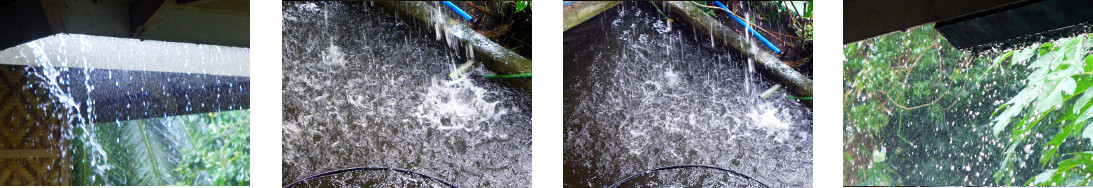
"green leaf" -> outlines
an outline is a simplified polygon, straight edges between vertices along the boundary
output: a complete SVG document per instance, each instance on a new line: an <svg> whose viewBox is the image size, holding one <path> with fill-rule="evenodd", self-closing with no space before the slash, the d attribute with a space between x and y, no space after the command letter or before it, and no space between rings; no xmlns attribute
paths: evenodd
<svg viewBox="0 0 1093 188"><path fill-rule="evenodd" d="M1029 180L1026 185L1045 186L1082 186L1087 185L1089 177L1082 174L1089 174L1093 168L1089 168L1089 166L1093 166L1093 152L1087 152L1067 154L1071 156L1071 157L1059 163L1058 168L1046 170L1034 178ZM1071 171L1076 169L1079 171Z"/></svg>
<svg viewBox="0 0 1093 188"><path fill-rule="evenodd" d="M1055 169L1049 169L1051 170L1046 170L1043 172L1037 175L1031 180L1030 184L1033 185L1037 185L1050 181L1052 176L1054 175L1057 170Z"/></svg>
<svg viewBox="0 0 1093 188"><path fill-rule="evenodd" d="M991 62L995 63L998 63L1013 55L1014 53L1014 51L1010 51L996 58ZM1016 60L1016 57L1015 58Z"/></svg>
<svg viewBox="0 0 1093 188"><path fill-rule="evenodd" d="M1068 41L1065 51L1065 56L1064 60L1072 60L1081 61L1081 54L1085 52L1082 50L1084 47L1084 40L1079 37L1074 38L1064 39L1063 40Z"/></svg>
<svg viewBox="0 0 1093 188"><path fill-rule="evenodd" d="M1057 85L1055 85L1054 89L1046 96L1041 96L1037 102L1037 109L1036 113L1041 113L1046 112L1050 109L1054 107L1059 106L1064 102L1064 94L1073 94L1077 84L1073 78L1069 77L1064 77L1059 80Z"/></svg>
<svg viewBox="0 0 1093 188"><path fill-rule="evenodd" d="M514 12L515 13L517 13L523 10L529 6L530 2L531 1L518 1L514 2L516 9Z"/></svg>
<svg viewBox="0 0 1093 188"><path fill-rule="evenodd" d="M1093 54L1089 54L1091 55L1086 56L1084 62L1084 73L1089 74L1089 73L1093 73Z"/></svg>
<svg viewBox="0 0 1093 188"><path fill-rule="evenodd" d="M1038 54L1042 56L1045 54L1046 54L1049 52L1054 51L1054 44L1052 43L1045 43L1040 46L1038 50Z"/></svg>
<svg viewBox="0 0 1093 188"><path fill-rule="evenodd" d="M1049 162L1053 161L1054 156L1063 142L1064 142L1075 129L1078 129L1081 124L1077 123L1072 123L1064 127L1062 131L1057 134L1049 141L1047 146L1045 146L1044 152L1040 158L1041 165L1045 165L1046 166Z"/></svg>
<svg viewBox="0 0 1093 188"><path fill-rule="evenodd" d="M1029 60L1035 53L1037 48L1025 48L1027 49L1020 50L1015 53L1012 59L1011 64L1016 64Z"/></svg>
<svg viewBox="0 0 1093 188"><path fill-rule="evenodd" d="M808 1L807 3L806 1L806 10L804 14L804 17L809 18L813 17L812 16L813 9L813 5L812 1Z"/></svg>
<svg viewBox="0 0 1093 188"><path fill-rule="evenodd" d="M1073 103L1075 105L1073 105L1071 113L1078 114L1079 114L1088 107L1089 102L1093 99L1093 90L1088 87L1084 90L1084 91L1082 95ZM1079 122L1084 120L1080 119L1076 120ZM1078 82L1083 84L1085 83L1083 82Z"/></svg>
<svg viewBox="0 0 1093 188"><path fill-rule="evenodd" d="M1093 165L1093 152L1083 152L1079 153L1074 153L1066 154L1071 156L1072 157L1059 163L1059 167L1066 166L1089 165Z"/></svg>

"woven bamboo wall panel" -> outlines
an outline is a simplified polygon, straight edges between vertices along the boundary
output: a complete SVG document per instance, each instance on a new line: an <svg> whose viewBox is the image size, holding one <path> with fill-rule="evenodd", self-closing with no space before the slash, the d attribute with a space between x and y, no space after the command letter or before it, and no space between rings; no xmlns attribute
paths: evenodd
<svg viewBox="0 0 1093 188"><path fill-rule="evenodd" d="M60 161L53 158L41 158L39 159L0 159L0 166L4 166L0 170L0 185L12 185L16 186L29 185L67 185L67 181L63 177L67 174L61 169L67 169L67 167L61 168Z"/></svg>
<svg viewBox="0 0 1093 188"><path fill-rule="evenodd" d="M25 67L17 66L0 65L0 153L0 174L0 186L9 185L68 185L70 169L67 156L60 154L70 148L62 133L66 130L66 124L62 122L62 113L53 113L58 111L51 103L46 89L37 86L39 79L26 73ZM47 155L43 155L43 151L49 151Z"/></svg>

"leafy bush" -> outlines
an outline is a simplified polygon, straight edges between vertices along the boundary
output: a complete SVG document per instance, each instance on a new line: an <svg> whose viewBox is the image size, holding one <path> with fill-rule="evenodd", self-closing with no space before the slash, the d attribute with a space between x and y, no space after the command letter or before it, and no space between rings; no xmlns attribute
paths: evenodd
<svg viewBox="0 0 1093 188"><path fill-rule="evenodd" d="M249 137L249 123L249 110L202 114L191 118L195 122L207 123L207 126L184 126L193 147L182 149L181 161L175 170L181 178L177 185L216 185L220 186L229 185L249 185L250 176L249 171Z"/></svg>
<svg viewBox="0 0 1093 188"><path fill-rule="evenodd" d="M992 121L992 130L996 136L1007 136L1002 133L1008 133L1008 141L1005 148L1005 158L1001 161L1003 168L995 173L995 181L1011 185L1015 168L1013 158L1020 153L1016 148L1038 135L1052 133L1047 130L1058 130L1046 145L1041 146L1038 159L1041 165L1046 167L1053 163L1062 146L1074 135L1080 135L1087 138L1093 138L1093 129L1087 128L1093 115L1093 110L1089 110L1093 96L1093 79L1090 75L1093 71L1093 57L1090 50L1093 35L1069 38L1009 52L997 58L1001 60L1008 58L1014 63L1031 62L1029 68L1034 70L1026 79L1028 85L1020 93L1010 99L995 112ZM1027 182L1028 185L1049 186L1067 185L1074 186L1086 186L1093 178L1093 162L1089 161L1091 151L1087 144L1083 152L1071 153L1072 157L1059 163L1056 169L1047 170Z"/></svg>
<svg viewBox="0 0 1093 188"><path fill-rule="evenodd" d="M249 110L232 111L179 116L77 126L72 130L76 137L73 141L73 184L78 185L249 185Z"/></svg>
<svg viewBox="0 0 1093 188"><path fill-rule="evenodd" d="M1083 35L1025 48L979 55L953 48L930 24L843 46L845 59L844 122L845 185L1010 185L1019 184L1047 186L1060 185L1089 185L1092 173L1090 159L1093 134L1093 110L1089 110L1093 97L1091 72L1093 68L1093 35ZM886 161L869 160L885 149L889 150Z"/></svg>

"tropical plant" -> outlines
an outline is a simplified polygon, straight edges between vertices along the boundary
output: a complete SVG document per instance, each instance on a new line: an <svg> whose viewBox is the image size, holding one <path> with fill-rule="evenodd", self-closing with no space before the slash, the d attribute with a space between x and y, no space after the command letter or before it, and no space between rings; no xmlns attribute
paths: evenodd
<svg viewBox="0 0 1093 188"><path fill-rule="evenodd" d="M1038 150L1040 166L1049 167L1067 143L1072 146L1069 150L1077 152L1068 154L1071 158L1059 162L1055 169L1047 170L1026 182L1027 185L1050 186L1064 185L1077 186L1086 186L1093 178L1093 161L1089 161L1093 151L1088 144L1074 141L1086 138L1093 138L1093 128L1089 128L1093 117L1093 110L1089 110L1093 96L1093 79L1090 75L1093 71L1093 56L1090 49L1093 35L1075 37L1018 50L1010 51L997 58L1001 60L1009 58L1014 63L1031 62L1028 68L1034 71L1025 79L1028 84L1023 90L1000 107L992 116L992 130L996 136L1003 136L1007 139L1004 159L1000 162L1002 168L994 173L995 182L1010 185L1015 183L1015 158L1019 153L1018 146L1032 144L1028 141L1044 134L1054 133L1050 140ZM1084 138L1070 139L1077 134Z"/></svg>
<svg viewBox="0 0 1093 188"><path fill-rule="evenodd" d="M249 112L246 110L234 111L126 121L79 126L72 131L76 138L94 138L94 139L73 139L74 159L73 157L74 184L79 185L249 185ZM102 153L98 152L96 148L102 148Z"/></svg>
<svg viewBox="0 0 1093 188"><path fill-rule="evenodd" d="M531 8L531 1L505 1L505 3L512 3L515 8L515 11L512 13L517 13L522 11L526 9L530 10Z"/></svg>
<svg viewBox="0 0 1093 188"><path fill-rule="evenodd" d="M1006 83L1017 79L1024 71L1011 65L994 63L991 59L954 48L930 24L861 41L844 46L845 89L843 98L845 106L844 127L845 185L864 185L867 179L880 173L894 173L898 171L909 171L902 176L888 175L894 178L890 183L907 183L915 185L937 182L967 182L948 176L929 177L916 172L915 166L932 155L941 154L937 147L959 148L963 146L944 145L935 139L962 139L970 142L980 140L975 130L983 124L976 112L995 109L989 101L995 97L1009 95L1010 86L1002 87L998 82ZM871 165L870 161L877 150L884 150L889 148L887 165ZM958 159L946 159L938 158L931 165L954 166L961 163ZM963 148L962 151L988 150L992 148ZM940 131L957 137L937 137ZM877 166L887 166L890 170L872 170ZM923 146L933 146L929 151Z"/></svg>
<svg viewBox="0 0 1093 188"><path fill-rule="evenodd" d="M171 156L176 156L178 152L172 144L173 136L162 125L152 121L137 120L113 123L103 123L93 124L95 131L90 131L81 128L75 130L77 135L88 134L96 138L97 143L85 142L88 140L78 139L74 140L76 155L74 162L76 166L75 170L77 175L74 182L78 185L170 185L178 179L172 171L178 160ZM101 147L105 154L93 153L95 147ZM92 171L97 168L106 170L101 174ZM107 164L91 164L91 161L103 161ZM103 157L103 160L95 160L94 157Z"/></svg>
<svg viewBox="0 0 1093 188"><path fill-rule="evenodd" d="M185 121L199 123L207 126L184 126L192 147L182 149L181 161L175 169L182 180L177 185L216 185L220 186L231 185L249 185L249 149L249 131L249 112L245 111L228 111L230 112L211 113L184 117Z"/></svg>
<svg viewBox="0 0 1093 188"><path fill-rule="evenodd" d="M784 1L782 5L786 9L791 11L797 15L800 19L790 19L793 21L792 26L798 37L803 41L809 41L813 40L813 26L812 22L813 10L813 1Z"/></svg>

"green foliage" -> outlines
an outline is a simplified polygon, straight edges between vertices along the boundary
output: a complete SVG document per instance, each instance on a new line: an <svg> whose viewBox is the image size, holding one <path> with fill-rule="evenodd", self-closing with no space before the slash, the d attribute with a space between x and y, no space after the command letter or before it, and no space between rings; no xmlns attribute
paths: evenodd
<svg viewBox="0 0 1093 188"><path fill-rule="evenodd" d="M186 126L185 130L193 147L183 149L181 161L175 170L180 176L183 181L179 181L176 185L215 185L220 186L249 185L249 150L249 131L249 111L231 111L227 112L203 114L190 117L192 121L206 123L207 126Z"/></svg>
<svg viewBox="0 0 1093 188"><path fill-rule="evenodd" d="M88 142L84 139L75 139L74 144L77 158L74 159L77 174L82 176L75 177L75 183L82 185L166 185L177 180L170 167L177 164L177 158L171 157L177 155L177 150L173 149L171 141L172 136L163 125L155 121L138 120L113 123L100 123L82 127L73 130L84 138L93 138L99 142ZM104 153L98 153L96 148L101 148ZM94 172L97 167L102 173ZM83 134L90 134L90 137L83 137Z"/></svg>
<svg viewBox="0 0 1093 188"><path fill-rule="evenodd" d="M530 10L531 6L531 1L506 1L506 3L513 3L516 9L515 10L513 13L517 13L522 11L525 9L526 9Z"/></svg>
<svg viewBox="0 0 1093 188"><path fill-rule="evenodd" d="M1074 123L1084 111L1075 111L1068 105L1077 101L1088 87L1087 78L1079 75L1086 71L1084 62L1071 60L1085 60L1086 54L1073 53L1089 42L1060 42L1004 52L996 55L979 56L963 50L955 49L930 24L861 41L844 46L845 61L844 116L845 143L862 149L845 149L851 154L847 161L861 161L870 156L867 152L884 145L896 151L888 158L893 167L901 167L907 176L894 183L910 183L914 185L972 185L1022 181L1028 178L1032 164L1044 164L1053 163L1051 157L1081 147L1064 135L1073 135L1082 131L1086 124ZM970 162L965 158L931 158L937 155L965 156L969 153L981 153L990 164ZM1036 154L1046 154L1039 163L1028 154L1016 154L1030 149L1023 143L1036 143L1058 147L1034 148ZM967 177L931 176L926 174L950 173L965 174L982 171L986 179L994 172L994 181L973 178L980 177L978 173ZM946 168L940 171L918 165L924 160L933 160L932 165ZM865 175L846 180L848 184L858 184L868 180ZM870 170L861 166L849 166L857 175ZM1064 114L1053 112L1071 111L1074 120L1060 119ZM1070 134L1054 136L1054 131L1066 131ZM1052 126L1045 128L1044 124L1064 124L1069 126ZM1067 55L1057 51L1067 51L1078 55ZM893 116L911 118L897 121ZM1005 135L994 139L988 135ZM1016 133L1006 128L1020 129ZM1013 122L1024 122L1019 127ZM1028 91L1015 97L1021 91ZM1052 59L1071 61L1061 62Z"/></svg>
<svg viewBox="0 0 1093 188"><path fill-rule="evenodd" d="M897 149L934 144L934 148L951 150L944 153L982 152L990 157L983 160L1000 165L980 165L957 160L958 164L967 164L969 169L982 169L989 173L995 184L1010 185L1022 183L1041 186L1068 185L1088 185L1093 172L1090 157L1093 153L1090 143L1093 139L1093 91L1093 47L1093 34L1057 40L1053 42L1009 51L987 57L975 56L953 48L930 26L926 25L844 46L846 82L844 100L846 115L844 129L848 131L844 141L852 145L876 149L877 141L894 149L896 153L889 157L889 163L907 165L930 157L932 149L912 159L902 159ZM941 131L954 137L965 136L972 139L942 138L951 141L959 141L969 146L949 146L935 139L905 138L901 134L917 134L921 137L923 131ZM886 172L869 168L846 168L861 169L859 183L872 182ZM981 181L953 181L942 176L914 179L919 181L940 182L965 182L973 183ZM914 125L887 121L890 116L915 117ZM855 161L854 157L868 157L868 154L847 150L846 161ZM989 113L989 119L983 121L978 118L979 112ZM920 170L910 174L932 174ZM948 162L941 162L934 165L953 165ZM965 150L969 148L984 148L980 150ZM975 130L989 130L982 134ZM926 130L920 124L928 124ZM977 139L988 143L976 143Z"/></svg>
<svg viewBox="0 0 1093 188"><path fill-rule="evenodd" d="M79 126L72 131L77 138L73 140L73 181L75 185L249 185L249 110L233 111L106 123Z"/></svg>
<svg viewBox="0 0 1093 188"><path fill-rule="evenodd" d="M1035 186L1089 186L1091 181L1093 181L1093 156L1093 152L1070 153L1071 158L1065 160L1059 163L1058 168L1054 169L1046 170L1027 182L1026 185Z"/></svg>
<svg viewBox="0 0 1093 188"><path fill-rule="evenodd" d="M1090 48L1088 44L1093 41L1088 36L1079 36L1008 52L997 59L1011 58L1014 64L1028 62L1032 73L1026 78L1027 86L992 113L991 128L995 136L1004 136L1003 133L1010 133L1006 137L1004 159L1000 162L1002 168L994 173L995 182L1010 185L1012 181L1001 182L1014 179L1016 148L1029 142L1036 135L1051 134L1050 130L1059 130L1040 149L1038 161L1045 167L1052 163L1062 147L1071 137L1084 129L1088 132L1088 126L1093 115L1093 110L1089 110L1093 96L1093 77L1090 77ZM1079 162L1089 157L1085 154L1075 153L1073 158L1060 162L1057 169L1047 170L1026 183L1032 185L1073 185L1075 178L1084 177L1084 184L1088 183L1090 176L1089 166ZM1078 165L1083 167L1078 168L1069 165Z"/></svg>
<svg viewBox="0 0 1093 188"><path fill-rule="evenodd" d="M965 74L969 72L988 72L994 67L987 63L969 64L960 64L969 61L969 53L952 48L930 25L926 25L860 42L846 45L843 52L847 55L844 63L846 83L844 103L849 107L847 119L848 130L857 130L857 134L880 136L886 128L888 116L896 113L911 112L899 106L910 107L934 103L914 110L926 110L924 118L943 120L945 105L950 105L958 95L960 85L973 84L983 79L981 74ZM991 62L983 59L973 59L972 62Z"/></svg>
<svg viewBox="0 0 1093 188"><path fill-rule="evenodd" d="M888 123L889 119L889 116L883 113L876 113L875 109L879 108L879 107L876 101L869 101L865 103L857 105L851 107L850 113L855 114L861 114L852 117L852 122L858 125L855 130L867 133L878 133L882 131Z"/></svg>
<svg viewBox="0 0 1093 188"><path fill-rule="evenodd" d="M713 9L701 6L695 6L698 8L708 15L716 18L716 12L718 11L717 9ZM712 3L707 3L707 1L693 1L695 2L702 5L708 5L712 6Z"/></svg>
<svg viewBox="0 0 1093 188"><path fill-rule="evenodd" d="M791 11L801 19L795 19L791 26L792 26L796 33L801 39L805 41L809 41L813 40L813 26L812 22L813 10L813 1L785 1L780 4L782 8Z"/></svg>
<svg viewBox="0 0 1093 188"><path fill-rule="evenodd" d="M862 172L862 176L864 181L862 181L856 186L881 186L898 184L896 180L890 174L894 174L892 167L886 162L872 162L870 168Z"/></svg>

